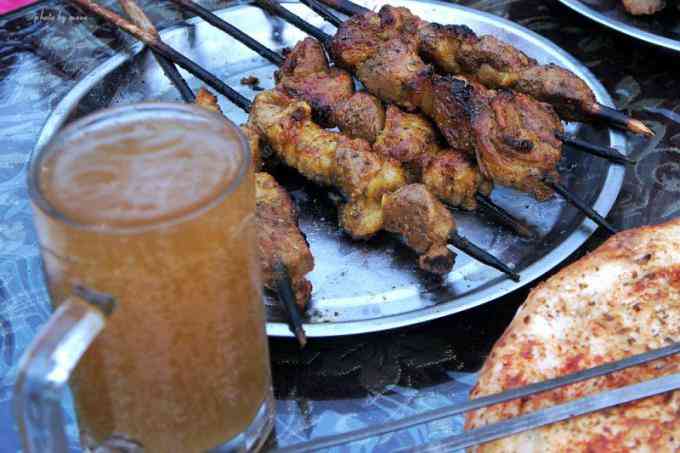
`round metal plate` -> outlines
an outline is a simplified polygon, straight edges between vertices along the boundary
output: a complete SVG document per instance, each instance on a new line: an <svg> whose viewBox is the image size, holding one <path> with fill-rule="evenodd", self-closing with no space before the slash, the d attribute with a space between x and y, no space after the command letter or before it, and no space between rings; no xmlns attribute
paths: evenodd
<svg viewBox="0 0 680 453"><path fill-rule="evenodd" d="M651 16L634 16L626 12L622 5L620 0L558 0L562 3L577 12L603 25L649 43L680 52L680 12L676 11L676 5L669 4L665 10Z"/></svg>
<svg viewBox="0 0 680 453"><path fill-rule="evenodd" d="M307 183L292 171L277 168L273 173L292 194L300 212L300 225L307 236L316 261L315 269L310 275L314 290L305 328L309 337L355 334L406 326L463 311L500 297L539 277L557 265L580 246L595 231L595 225L558 197L541 204L523 194L504 188L495 188L492 199L512 213L535 226L540 238L533 241L523 240L478 215L461 212L455 213L460 233L521 271L521 283L516 283L459 252L454 270L442 280L418 271L416 256L391 235L381 234L367 242L353 242L338 229L334 205L323 190ZM44 126L37 147L44 145L64 123L95 110L112 105L149 100L171 100L179 98L150 54L137 45L128 51L115 55L79 82L59 104ZM191 20L184 25L165 30L161 33L164 41L215 73L245 95L251 98L257 93L238 82L246 75L256 75L264 88L273 86L272 73L275 68L237 42L200 20ZM406 6L423 18L443 23L465 23L479 33L491 33L519 47L542 63L554 62L572 70L588 83L602 104L614 105L606 91L586 68L552 43L518 25L479 11L442 3L401 0L391 3ZM624 173L623 168L578 151L566 150L560 166L563 183L602 214L606 214L614 204L621 187ZM293 27L249 5L238 5L217 12L220 16L270 47L280 48L293 45L305 35ZM569 125L569 130L580 138L626 150L625 136L617 132L578 125ZM268 334L276 336L289 336L288 328L275 304L269 300ZM301 4L291 2L287 7L330 33L334 30ZM244 122L247 116L224 99L219 99L225 114L238 123ZM183 72L192 87L198 88L202 83Z"/></svg>

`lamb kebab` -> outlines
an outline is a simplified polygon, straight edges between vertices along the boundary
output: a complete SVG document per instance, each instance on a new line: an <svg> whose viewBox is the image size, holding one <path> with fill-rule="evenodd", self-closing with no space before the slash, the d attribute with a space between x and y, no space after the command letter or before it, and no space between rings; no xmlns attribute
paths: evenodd
<svg viewBox="0 0 680 453"><path fill-rule="evenodd" d="M380 100L365 92L355 92L351 76L344 71L329 67L328 60L320 43L312 38L302 40L283 58L248 37L220 19L194 5L197 12L271 61L281 67L276 73L277 88L292 96L309 102L313 109L315 119L325 127L338 126L342 132L354 138L363 138L373 144L373 150L383 155L400 161L408 171L411 180L424 183L429 190L448 205L472 210L477 208L479 204L498 221L524 236L529 237L533 234L528 227L491 202L488 196L492 188L490 181L482 176L473 161L462 152L451 149L445 149L439 145L439 136L426 119L419 115L406 113L394 106L388 106L386 111Z"/></svg>
<svg viewBox="0 0 680 453"><path fill-rule="evenodd" d="M433 118L453 148L466 150L476 156L483 174L496 182L531 193L538 199L546 199L555 190L597 224L611 233L617 232L606 220L558 183L556 167L562 153L557 138L563 126L550 104L541 103L526 95L506 90L497 92L462 78L435 74L432 67L424 63L415 50L413 43L394 38L374 51L372 57L362 63L356 74L369 91L387 101L396 103L407 108L418 108ZM259 5L332 46L331 38L322 31L270 0L255 0Z"/></svg>
<svg viewBox="0 0 680 453"><path fill-rule="evenodd" d="M306 240L298 225L296 209L289 195L270 174L259 170L262 164L260 138L256 130L245 124L242 129L249 142L255 171L255 181L257 240L264 286L268 289L277 292L282 277L280 265L284 266L291 281L296 303L304 310L311 294L312 286L305 276L314 268L314 260ZM216 96L203 88L196 94L196 104L215 112L222 114Z"/></svg>
<svg viewBox="0 0 680 453"><path fill-rule="evenodd" d="M520 279L518 275L497 259L460 236L455 230L455 224L449 212L424 186L417 184L396 184L405 175L399 164L366 151L368 143L362 140L348 138L339 133L324 130L311 121L311 109L307 103L293 100L281 93L269 91L257 95L263 104L257 109L245 98L214 75L141 28L127 21L112 11L88 0L71 0L143 42L159 54L185 69L227 97L230 101L247 112L262 109L260 118L274 120L268 124L249 121L249 125L255 126L282 160L313 180L340 188L348 200L341 208L341 219L348 221L347 226L364 227L364 233L376 227L399 233L409 246L421 254L420 263L435 270L441 270L440 263L448 261L450 269L454 256L446 254L448 242L476 259L505 273L515 280ZM330 137L324 134L338 134ZM414 221L414 213L419 215Z"/></svg>
<svg viewBox="0 0 680 453"><path fill-rule="evenodd" d="M409 184L406 172L397 161L384 158L372 152L368 143L361 139L352 139L340 133L323 129L312 121L311 107L304 101L296 100L277 90L268 90L257 95L251 109L249 125L256 127L280 159L309 179L322 185L337 187L347 200L339 209L339 220L342 228L355 239L367 239L382 229L399 234L407 245L419 254L420 267L429 272L440 274L448 273L453 265L453 255L446 245L451 243L477 259L517 279L517 274L488 254L455 233L455 222L450 212L421 184Z"/></svg>
<svg viewBox="0 0 680 453"><path fill-rule="evenodd" d="M369 94L361 92L338 97L340 83L327 83L320 87L315 83L308 83L310 78L315 81L324 80L317 74L333 74L341 71L329 68L323 48L317 40L306 38L296 44L277 73L277 89L315 104L345 132L352 135L372 138L374 151L397 160L444 202L473 210L478 199L477 194L488 195L492 187L489 179L482 176L469 155L459 149L471 150L475 146L470 137L458 137L460 131L454 124L447 128L458 147L445 149L439 145L438 134L427 119L421 115L404 111L393 105L384 110L379 100ZM509 162L492 153L485 154L484 163L486 172L499 182L534 193L539 199L549 196L552 192L536 176L536 168L545 165L551 177L557 177L554 168L561 155L557 152L559 141L550 131L561 131L561 123L550 108L541 108L544 104L527 102L525 97L515 100L508 92L491 101L495 110L503 110L505 121L502 141L496 145L520 146L531 147L530 138L539 145L534 149L523 150L522 155ZM538 123L531 135L513 124L523 121L525 115ZM547 123L548 132L539 137L535 137ZM328 100L334 97L341 100L334 104ZM382 128L374 133L375 124L381 124ZM450 121L448 116L442 115L442 121ZM507 164L512 164L513 171L508 171ZM510 135L512 128L521 130ZM522 119L511 120L519 115L523 114ZM546 148L545 143L554 144ZM522 134L522 138L512 138Z"/></svg>
<svg viewBox="0 0 680 453"><path fill-rule="evenodd" d="M364 92L355 92L351 78L344 72L335 68L329 68L325 58L315 64L307 65L306 69L297 72L301 77L286 77L285 86L289 93L307 100L313 107L316 120L325 127L337 126L344 132L359 136L372 143L384 123L384 109L378 99ZM198 4L190 0L171 0L176 4L196 14L212 25L228 34L282 69L279 73L286 73L284 69L292 59L283 57ZM562 143L617 163L631 164L636 162L611 147L596 144L560 134ZM314 0L302 0L334 25L341 25L342 21L331 13L324 5ZM501 222L512 220L507 213L503 212L496 206L489 205L490 200L478 192L478 201ZM316 33L308 27L301 28L321 40L331 40L324 32ZM295 59L293 66L299 68L300 62ZM518 226L510 222L509 227ZM309 56L302 54L304 60ZM279 11L287 11L279 7Z"/></svg>
<svg viewBox="0 0 680 453"><path fill-rule="evenodd" d="M245 125L241 127L248 140L255 180L257 242L263 279L265 287L276 292L281 305L285 312L290 329L302 347L306 345L306 336L300 311L305 309L310 297L312 287L305 275L313 269L314 261L303 233L299 230L295 208L287 192L267 173L258 171L262 165L262 155L259 137L255 130ZM218 114L223 115L215 96L202 87L196 96L170 59L152 49L154 56L166 75L176 88L185 102L193 103ZM163 44L157 31L152 23L134 0L118 0L121 6L139 28L155 38L156 42Z"/></svg>
<svg viewBox="0 0 680 453"><path fill-rule="evenodd" d="M527 226L493 203L487 196L492 188L490 181L482 177L473 161L462 152L440 147L438 135L426 120L413 114L408 114L391 105L386 111L379 99L365 92L355 92L352 76L345 71L330 67L322 45L310 37L299 42L283 57L191 0L172 0L176 3L197 14L209 23L230 35L279 67L275 75L277 88L292 96L307 101L313 108L314 120L324 127L337 127L350 137L366 139L370 144L378 141L373 150L398 160L406 167L412 180L422 182L447 205L475 210L479 205L498 222L527 237L534 235Z"/></svg>
<svg viewBox="0 0 680 453"><path fill-rule="evenodd" d="M351 137L362 138L373 144L372 149L382 155L400 161L409 174L410 179L421 182L434 194L447 204L472 210L477 208L477 193L487 197L492 187L490 181L483 177L472 160L462 152L441 147L436 132L423 116L406 113L394 106L388 106L386 110L379 99L365 92L353 92L352 78L347 73L330 67L321 44L313 38L306 38L295 45L276 74L277 88L294 97L299 98L320 107L312 110L329 112L325 116L331 118L332 126L337 125L343 133ZM339 86L332 81L346 78L348 82L344 91L331 89ZM331 83L322 83L330 79Z"/></svg>
<svg viewBox="0 0 680 453"><path fill-rule="evenodd" d="M452 241L470 253L475 249L470 243L454 234L455 223L453 219L427 189L424 185L412 184L397 190L394 194L385 194L406 184L409 178L406 171L393 159L383 159L371 153L370 144L361 138L349 139L344 135L324 130L312 122L310 105L305 103L301 109L308 113L307 125L300 128L301 133L296 138L284 137L295 129L283 111L294 100L279 90L259 94L250 113L249 126L260 131L281 159L310 179L325 185L337 186L349 200L340 210L340 223L353 238L363 239L371 236L381 229L401 234L408 245L422 255L419 261L422 269L435 273L447 273L452 265L453 255L440 244ZM323 51L315 40L301 47L316 54L317 58L295 58L299 54L294 52L288 61L296 61L304 69L320 65L329 69ZM447 164L442 161L431 168L427 174L429 179L444 178L441 166ZM480 255L478 250L475 257L495 267L502 263L489 260L489 256ZM299 139L295 148L290 148L290 142ZM427 225L424 231L419 223L424 220ZM267 136L272 127L275 132ZM321 105L332 105L329 101ZM315 48L322 53L314 52Z"/></svg>
<svg viewBox="0 0 680 453"><path fill-rule="evenodd" d="M340 25L333 39L338 64L354 67L362 60L369 58L372 52L383 44L395 38L412 42L420 56L432 63L440 70L447 73L464 76L489 88L507 88L529 95L540 101L550 103L565 120L588 121L595 119L604 119L616 126L637 133L653 135L652 131L640 121L629 117L618 111L598 103L594 94L583 80L570 71L555 64L540 64L520 50L491 35L479 36L465 25L443 25L424 21L404 7L384 6L376 13L346 0L320 0L331 7L351 4L354 11L363 10Z"/></svg>

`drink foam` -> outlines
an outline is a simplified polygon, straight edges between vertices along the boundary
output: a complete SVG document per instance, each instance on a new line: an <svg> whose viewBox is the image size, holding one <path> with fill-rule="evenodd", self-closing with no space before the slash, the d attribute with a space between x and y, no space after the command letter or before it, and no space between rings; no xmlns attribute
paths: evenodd
<svg viewBox="0 0 680 453"><path fill-rule="evenodd" d="M70 139L45 157L39 170L39 182L42 194L53 207L71 220L85 225L130 226L141 225L177 218L219 197L237 177L242 161L239 137L228 129L216 130L196 124L169 119L154 121L148 119L131 123L113 123L104 128L84 133Z"/></svg>

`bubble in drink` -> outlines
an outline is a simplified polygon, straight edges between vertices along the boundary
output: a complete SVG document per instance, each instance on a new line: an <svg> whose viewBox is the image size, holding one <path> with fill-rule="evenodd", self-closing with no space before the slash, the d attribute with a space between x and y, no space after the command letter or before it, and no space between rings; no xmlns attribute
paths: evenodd
<svg viewBox="0 0 680 453"><path fill-rule="evenodd" d="M143 444L146 452L202 452L245 432L271 400L271 384L254 226L254 180L243 141L237 131L220 118L197 108L162 105L137 113L132 106L126 115L86 124L82 131L72 126L60 142L50 145L32 174L41 192L34 196L35 217L52 302L63 301L77 284L115 296L118 308L77 367L72 380L79 425L99 443L117 432Z"/></svg>
<svg viewBox="0 0 680 453"><path fill-rule="evenodd" d="M114 124L107 131L93 131L71 140L68 148L49 156L42 162L40 179L42 192L55 208L77 223L115 226L136 226L177 217L219 197L234 180L241 163L237 154L224 153L225 136L217 131L208 131L187 127L180 122L168 120L161 123ZM238 145L238 137L232 137L234 144Z"/></svg>

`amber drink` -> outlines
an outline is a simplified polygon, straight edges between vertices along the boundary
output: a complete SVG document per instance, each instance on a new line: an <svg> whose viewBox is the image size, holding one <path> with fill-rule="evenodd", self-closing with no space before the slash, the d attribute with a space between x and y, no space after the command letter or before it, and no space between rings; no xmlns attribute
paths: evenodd
<svg viewBox="0 0 680 453"><path fill-rule="evenodd" d="M30 180L35 217L51 298L56 305L79 285L115 296L118 304L107 325L79 363L72 382L80 428L99 444L115 433L140 442L148 452L197 452L222 446L222 450L255 448L271 427L271 390L269 361L254 229L254 184L247 145L236 127L219 116L191 106L151 103L102 111L71 124L34 159Z"/></svg>

